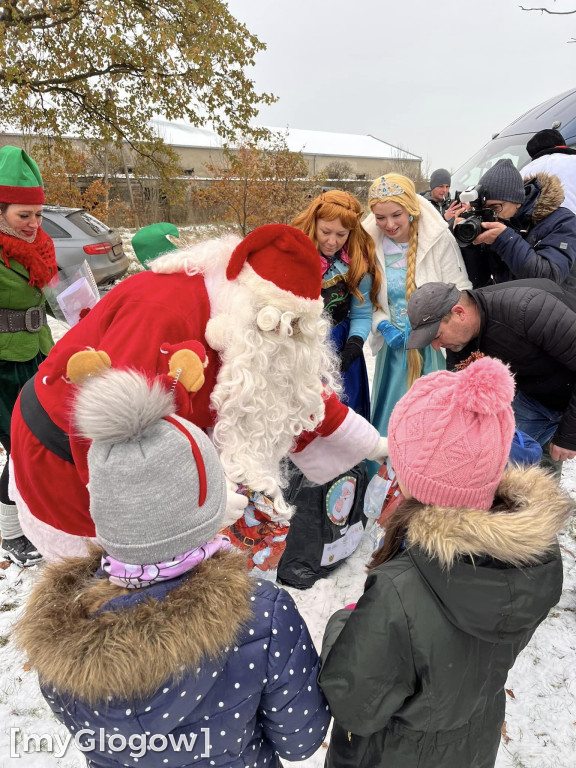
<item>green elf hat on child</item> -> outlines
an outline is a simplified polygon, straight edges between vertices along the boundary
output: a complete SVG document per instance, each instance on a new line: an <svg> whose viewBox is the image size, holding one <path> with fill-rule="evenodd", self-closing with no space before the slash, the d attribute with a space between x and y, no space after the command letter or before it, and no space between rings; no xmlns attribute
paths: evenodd
<svg viewBox="0 0 576 768"><path fill-rule="evenodd" d="M45 200L42 177L35 161L22 149L8 145L0 149L0 203L17 204L43 205Z"/></svg>
<svg viewBox="0 0 576 768"><path fill-rule="evenodd" d="M162 222L146 226L137 231L131 241L135 254L142 265L147 269L149 268L148 263L152 260L164 254L175 250L179 250L177 246L167 239L167 234L179 239L179 232L176 226L170 223Z"/></svg>

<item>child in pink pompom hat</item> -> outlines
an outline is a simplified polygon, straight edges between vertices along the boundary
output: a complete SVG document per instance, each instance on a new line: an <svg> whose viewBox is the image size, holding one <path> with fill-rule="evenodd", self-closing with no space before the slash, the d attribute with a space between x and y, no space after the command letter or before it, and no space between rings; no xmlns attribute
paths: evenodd
<svg viewBox="0 0 576 768"><path fill-rule="evenodd" d="M494 768L505 714L505 681L515 659L561 596L562 565L556 536L574 507L552 478L538 467L507 466L515 426L511 404L515 385L509 369L497 359L481 358L461 372L440 371L420 378L394 408L389 424L389 455L406 499L390 516L382 547L373 555L364 592L357 604L332 615L325 632L319 681L335 719L325 768L345 768L352 765L381 766L388 768Z"/></svg>
<svg viewBox="0 0 576 768"><path fill-rule="evenodd" d="M514 381L507 367L496 359L485 357L458 373L440 371L417 380L408 393L397 404L390 418L388 439L390 460L404 487L409 494L423 503L454 507L468 506L489 510L509 456L515 427L511 402L514 396Z"/></svg>

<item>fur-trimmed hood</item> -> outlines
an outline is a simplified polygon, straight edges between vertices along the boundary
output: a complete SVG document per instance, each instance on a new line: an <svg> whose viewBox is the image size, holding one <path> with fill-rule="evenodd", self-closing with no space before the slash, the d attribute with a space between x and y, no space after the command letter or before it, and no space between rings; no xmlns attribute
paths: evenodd
<svg viewBox="0 0 576 768"><path fill-rule="evenodd" d="M110 601L130 592L94 575L100 565L101 549L94 547L91 555L84 558L70 558L47 566L29 599L25 613L16 626L16 638L42 682L94 704L112 694L119 699L146 698L168 679L177 680L198 665L202 657L218 658L235 642L251 613L249 598L253 584L247 572L244 556L232 552L218 553L198 566L190 576L160 600L149 598L145 602L116 610L100 610Z"/></svg>
<svg viewBox="0 0 576 768"><path fill-rule="evenodd" d="M449 568L461 558L491 558L514 567L520 567L537 563L556 546L556 535L566 522L574 507L574 502L559 489L556 481L537 467L524 468L510 468L504 474L495 497L503 503L496 508L502 511L424 506L413 516L408 529L407 542L409 546L418 546L428 557L437 559L443 568Z"/></svg>
<svg viewBox="0 0 576 768"><path fill-rule="evenodd" d="M566 522L573 509L573 502L559 490L556 482L538 467L525 469L513 468L506 472L497 492L498 505L491 510L459 509L424 506L414 514L407 532L408 555L434 595L446 618L461 631L492 643L515 642L528 631L533 631L560 597L562 584L562 566L556 535Z"/></svg>
<svg viewBox="0 0 576 768"><path fill-rule="evenodd" d="M526 199L518 214L519 217L529 217L533 224L537 224L563 205L565 194L562 184L558 176L542 172L540 172L524 179L526 194Z"/></svg>

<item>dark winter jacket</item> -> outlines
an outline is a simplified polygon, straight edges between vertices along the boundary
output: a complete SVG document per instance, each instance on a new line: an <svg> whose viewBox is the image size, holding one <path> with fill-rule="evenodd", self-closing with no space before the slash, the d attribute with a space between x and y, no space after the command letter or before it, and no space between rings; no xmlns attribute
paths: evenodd
<svg viewBox="0 0 576 768"><path fill-rule="evenodd" d="M96 732L95 750L84 753L93 768L182 768L187 766L239 768L276 766L277 754L290 760L303 760L321 746L330 718L325 700L317 685L318 659L307 629L289 594L269 582L251 579L246 572L244 558L236 553L219 553L182 578L123 595L125 591L94 575L100 561L100 550L94 556L50 565L33 593L18 630L20 642L38 673L42 691L57 718L74 734L84 727ZM144 741L158 735L155 745L162 745L161 739L197 739L193 748L176 750L169 742L165 749L138 754L141 749L110 750L110 736L129 738L137 734ZM105 749L99 750L99 729L103 729Z"/></svg>
<svg viewBox="0 0 576 768"><path fill-rule="evenodd" d="M463 257L474 288L524 278L547 278L564 287L567 292L569 305L576 311L576 217L569 209L560 207L565 196L559 178L541 172L525 183L526 199L503 233L490 245L469 246L462 249Z"/></svg>
<svg viewBox="0 0 576 768"><path fill-rule="evenodd" d="M339 611L330 619L324 638L320 683L329 702L335 722L326 766L335 768L493 768L505 713L505 680L516 658L562 593L562 566L556 536L570 512L572 501L562 496L556 483L537 468L506 472L497 493L506 506L503 512L423 506L416 511L409 524L406 550L369 573L364 593L353 611Z"/></svg>
<svg viewBox="0 0 576 768"><path fill-rule="evenodd" d="M449 193L443 201L437 201L431 198L431 190L429 189L419 194L430 202L436 209L443 218L444 214L452 202L452 200Z"/></svg>
<svg viewBox="0 0 576 768"><path fill-rule="evenodd" d="M548 280L521 280L469 291L479 307L481 316L481 328L479 336L457 355L449 355L449 368L475 350L497 358L508 364L515 377L517 389L551 409L565 412L552 441L556 446L576 451L576 314L565 304L565 293L560 287Z"/></svg>

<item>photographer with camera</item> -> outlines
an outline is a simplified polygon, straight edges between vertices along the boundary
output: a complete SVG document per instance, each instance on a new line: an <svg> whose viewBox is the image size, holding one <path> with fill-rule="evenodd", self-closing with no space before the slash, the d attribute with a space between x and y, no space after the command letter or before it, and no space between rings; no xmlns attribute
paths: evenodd
<svg viewBox="0 0 576 768"><path fill-rule="evenodd" d="M510 159L501 159L481 177L479 185L462 193L460 199L470 205L470 210L456 219L453 233L460 245L469 276L474 288L525 278L547 278L562 286L566 294L566 303L576 311L576 216L562 205L564 194L561 183L556 176L540 173L524 181Z"/></svg>

